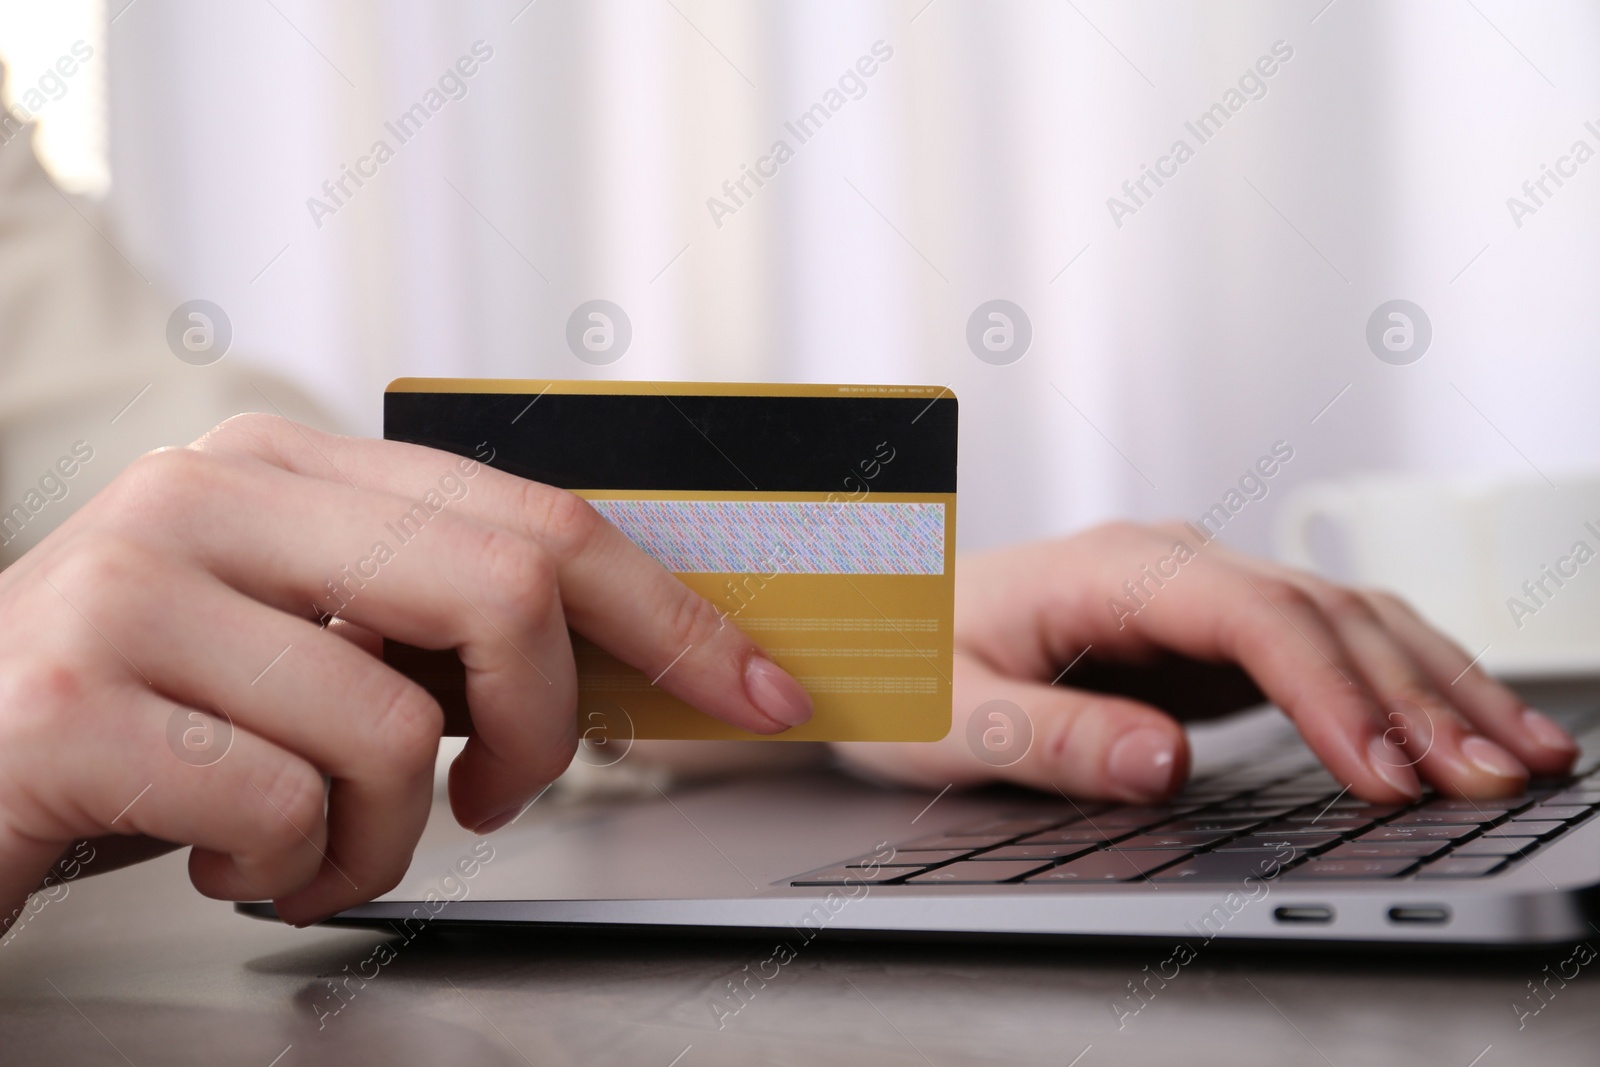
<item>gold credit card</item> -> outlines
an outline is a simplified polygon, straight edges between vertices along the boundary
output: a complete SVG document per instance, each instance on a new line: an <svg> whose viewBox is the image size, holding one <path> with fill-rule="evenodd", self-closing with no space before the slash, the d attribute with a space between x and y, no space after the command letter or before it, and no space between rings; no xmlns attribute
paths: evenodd
<svg viewBox="0 0 1600 1067"><path fill-rule="evenodd" d="M814 717L779 740L938 740L950 729L958 404L947 387L404 378L391 383L385 395L385 437L453 452L584 497L634 542L712 604L806 687L815 704ZM770 739L717 721L657 687L644 675L574 633L581 723L604 723L607 734L660 739ZM387 641L385 660L425 685L439 698L456 733L467 728L463 671L453 651L429 652Z"/></svg>

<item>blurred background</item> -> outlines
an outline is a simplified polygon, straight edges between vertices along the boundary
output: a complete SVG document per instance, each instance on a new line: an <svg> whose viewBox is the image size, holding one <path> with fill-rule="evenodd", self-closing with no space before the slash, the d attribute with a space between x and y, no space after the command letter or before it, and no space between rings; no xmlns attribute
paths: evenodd
<svg viewBox="0 0 1600 1067"><path fill-rule="evenodd" d="M355 433L380 434L382 389L396 375L948 384L962 400L960 544L968 550L1063 533L1112 517L1198 519L1281 441L1294 450L1264 496L1231 514L1222 540L1249 551L1287 553L1282 510L1294 487L1373 473L1462 486L1533 485L1556 510L1481 578L1485 614L1575 539L1600 457L1600 360L1596 353L1600 165L1574 148L1600 149L1600 8L1573 2L1320 0L1191 4L1062 0L735 3L730 0L485 0L469 3L285 0L8 0L0 5L0 44L12 107L82 41L93 53L33 110L32 149L63 193L0 204L8 240L48 214L104 276L80 297L125 308L65 347L35 325L41 306L11 299L0 332L7 499L69 442L76 381L107 441L185 441L231 408L277 409ZM233 334L224 360L195 368L172 358L163 331L174 307L197 298L223 309ZM567 349L567 318L593 298L615 302L632 322L632 343L613 364L595 367ZM1014 303L1032 329L1025 352L985 361L968 342L969 318L991 299ZM1385 359L1369 340L1369 318L1394 299L1421 309L1432 337ZM1404 583L1351 546L1309 531L1326 570ZM1411 589L1435 614L1448 613L1452 570ZM144 382L161 382L116 425L106 421ZM1593 593L1566 595L1563 610L1600 606L1600 577ZM1466 641L1490 632L1445 618ZM1582 638L1600 642L1600 609Z"/></svg>

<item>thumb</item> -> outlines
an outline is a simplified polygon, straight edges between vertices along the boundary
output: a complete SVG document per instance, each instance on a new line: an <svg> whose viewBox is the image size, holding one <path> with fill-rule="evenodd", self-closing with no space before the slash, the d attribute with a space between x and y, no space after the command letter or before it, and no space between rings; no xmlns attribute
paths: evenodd
<svg viewBox="0 0 1600 1067"><path fill-rule="evenodd" d="M1186 735L1180 725L1160 710L1137 701L1002 676L974 656L957 654L954 663L954 701L952 729L944 739L931 743L882 742L840 743L834 747L846 763L869 774L903 784L935 788L1000 780L1081 798L1146 803L1172 794L1187 778L1190 757Z"/></svg>

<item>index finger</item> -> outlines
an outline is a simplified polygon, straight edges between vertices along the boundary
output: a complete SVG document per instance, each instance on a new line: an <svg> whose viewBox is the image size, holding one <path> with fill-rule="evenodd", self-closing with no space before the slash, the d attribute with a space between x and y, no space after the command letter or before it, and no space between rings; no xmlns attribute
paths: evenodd
<svg viewBox="0 0 1600 1067"><path fill-rule="evenodd" d="M1196 574L1155 599L1127 623L1155 642L1197 659L1234 661L1246 670L1270 699L1293 720L1307 744L1332 773L1366 799L1379 802L1410 801L1420 796L1420 783L1410 760L1392 740L1397 730L1367 688L1356 665L1309 595L1290 581L1227 567L1200 569L1202 561L1195 562Z"/></svg>
<svg viewBox="0 0 1600 1067"><path fill-rule="evenodd" d="M670 693L720 720L761 733L775 733L808 721L813 705L805 689L703 598L694 593L574 494L421 446L324 434L277 417L252 415L229 420L195 444L203 450L243 453L307 477L343 482L421 502L431 493L466 515L535 540L552 557L568 624Z"/></svg>

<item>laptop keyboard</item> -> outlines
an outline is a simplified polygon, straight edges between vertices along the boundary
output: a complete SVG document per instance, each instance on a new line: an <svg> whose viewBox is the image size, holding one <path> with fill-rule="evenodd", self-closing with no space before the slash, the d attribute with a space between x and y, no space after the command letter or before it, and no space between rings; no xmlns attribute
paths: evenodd
<svg viewBox="0 0 1600 1067"><path fill-rule="evenodd" d="M1322 882L1381 879L1468 879L1497 875L1517 865L1594 816L1600 805L1600 761L1589 759L1572 778L1532 783L1522 796L1480 801L1445 797L1430 791L1410 805L1375 805L1350 795L1300 748L1293 754L1194 783L1170 803L1143 807L1070 802L1062 812L1001 817L901 842L871 855L857 857L788 880L794 886L1057 885L1148 881L1157 886L1240 881L1247 877Z"/></svg>

